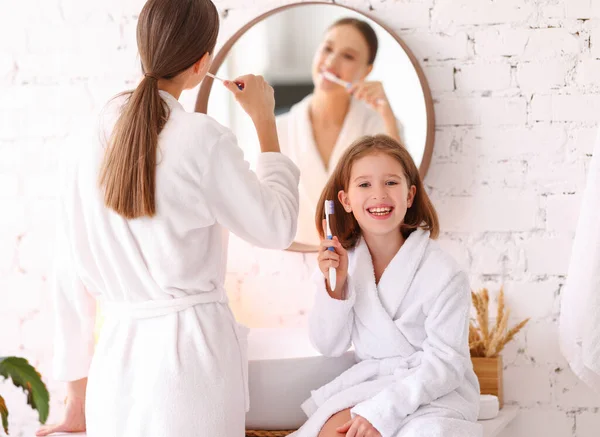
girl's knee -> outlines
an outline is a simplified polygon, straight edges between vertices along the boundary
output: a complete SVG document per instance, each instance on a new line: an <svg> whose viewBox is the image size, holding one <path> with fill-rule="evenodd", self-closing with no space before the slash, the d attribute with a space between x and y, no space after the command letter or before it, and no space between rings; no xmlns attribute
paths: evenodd
<svg viewBox="0 0 600 437"><path fill-rule="evenodd" d="M350 408L348 408L337 413L331 416L324 425L318 435L318 437L340 437L340 433L336 431L337 428L343 425L351 419Z"/></svg>

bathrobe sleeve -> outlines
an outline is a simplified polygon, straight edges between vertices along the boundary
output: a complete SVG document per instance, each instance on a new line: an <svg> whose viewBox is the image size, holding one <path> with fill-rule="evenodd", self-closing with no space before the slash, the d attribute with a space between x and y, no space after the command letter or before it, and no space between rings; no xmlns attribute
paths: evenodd
<svg viewBox="0 0 600 437"><path fill-rule="evenodd" d="M74 381L87 376L94 351L94 334L96 310L96 299L88 292L81 277L79 266L82 258L88 256L80 251L86 249L87 241L81 207L81 202L75 181L70 176L57 203L54 269L51 282L51 289L53 298L55 331L53 364L54 378L60 381Z"/></svg>
<svg viewBox="0 0 600 437"><path fill-rule="evenodd" d="M258 160L256 173L250 170L248 162L244 160L243 153L238 146L234 135L230 132L225 132L210 151L208 166L203 182L204 191L216 221L243 239L255 245L267 248L282 249L289 247L296 233L299 207L299 196L298 187L300 172L294 163L281 153L261 153Z"/></svg>
<svg viewBox="0 0 600 437"><path fill-rule="evenodd" d="M399 425L405 417L413 413L421 406L452 392L461 385L466 370L470 364L468 342L469 305L470 289L467 277L463 272L453 277L440 293L430 309L425 322L427 338L424 343L422 360L416 371L408 376L398 380L372 398L358 404L351 410L352 417L359 415L365 418L385 437L392 437L397 434Z"/></svg>
<svg viewBox="0 0 600 437"><path fill-rule="evenodd" d="M312 344L322 355L331 357L340 356L351 347L351 337L354 320L354 313L353 308L356 298L349 275L346 284L346 300L333 299L326 290L325 280L321 271L317 268L312 277L316 287L316 292L314 305L309 317L309 336Z"/></svg>

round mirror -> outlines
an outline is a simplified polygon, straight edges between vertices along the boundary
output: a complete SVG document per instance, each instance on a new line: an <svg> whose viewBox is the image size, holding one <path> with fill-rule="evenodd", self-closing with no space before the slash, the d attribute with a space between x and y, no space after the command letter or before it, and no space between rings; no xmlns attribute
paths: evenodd
<svg viewBox="0 0 600 437"><path fill-rule="evenodd" d="M235 34L215 57L210 71L219 78L232 79L245 74L263 75L275 90L275 109L281 151L292 159L301 170L300 187L300 211L296 239L290 250L315 251L320 240L315 225L315 211L322 189L343 153L354 141L364 135L387 134L398 139L410 152L422 175L426 173L432 154L434 130L433 107L430 92L423 74L414 57L402 41L381 23L359 12L343 6L317 3L289 5L269 12L251 22ZM196 104L196 111L205 112L232 129L251 166L255 165L259 150L258 140L251 120L223 86L213 86L213 79L207 77L202 83Z"/></svg>

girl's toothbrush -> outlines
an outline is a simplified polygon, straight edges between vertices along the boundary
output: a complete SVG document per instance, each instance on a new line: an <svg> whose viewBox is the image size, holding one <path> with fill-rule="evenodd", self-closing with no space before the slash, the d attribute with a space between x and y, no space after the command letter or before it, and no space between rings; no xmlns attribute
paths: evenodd
<svg viewBox="0 0 600 437"><path fill-rule="evenodd" d="M320 73L324 78L330 81L338 84L342 86L347 90L348 90L352 87L352 83L343 80L339 78L332 73L328 71L324 71ZM381 99L377 99L376 104L380 105L385 102L384 101L384 100L380 98Z"/></svg>
<svg viewBox="0 0 600 437"><path fill-rule="evenodd" d="M225 82L225 80L215 75L208 72L207 71L206 75L214 79L216 79L222 82ZM239 90L243 90L244 88L243 84L237 83L235 83Z"/></svg>
<svg viewBox="0 0 600 437"><path fill-rule="evenodd" d="M330 200L325 200L324 208L325 212L326 220L326 235L327 239L332 240L333 236L332 235L330 224L330 215L334 213L334 201ZM335 268L331 267L329 269L329 279L330 288L333 292L336 287L336 272ZM334 247L329 247L328 250L330 251L334 251Z"/></svg>

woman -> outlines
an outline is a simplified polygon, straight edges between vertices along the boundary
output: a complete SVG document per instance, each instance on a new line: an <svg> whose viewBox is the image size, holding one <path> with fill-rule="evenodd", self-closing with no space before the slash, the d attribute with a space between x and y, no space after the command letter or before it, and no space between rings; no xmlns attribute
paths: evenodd
<svg viewBox="0 0 600 437"><path fill-rule="evenodd" d="M224 288L227 228L257 246L284 249L295 236L298 207L298 168L280 152L275 124L273 90L261 77L244 76L237 79L244 91L229 81L225 84L254 122L262 150L256 174L250 171L232 133L205 114L187 113L178 101L182 90L196 87L208 71L219 28L218 12L210 0L148 0L139 17L136 37L145 76L136 89L112 101L105 111L98 141L82 150L60 206L56 277L53 288L56 313L55 372L57 379L69 382L65 417L61 423L41 428L37 435L87 430L88 436L177 437L200 435L215 437L242 437L248 402L247 384L246 333L235 323ZM95 352L93 335L95 304L97 298L104 300L105 319Z"/></svg>
<svg viewBox="0 0 600 437"><path fill-rule="evenodd" d="M313 59L312 72L314 92L292 107L289 112L277 118L277 125L282 152L288 156L299 166L302 176L300 187L300 210L296 242L318 245L319 239L313 225L313 218L319 196L332 170L350 143L364 135L386 134L401 142L400 124L395 117L381 83L365 81L368 75L372 71L378 48L378 41L375 31L368 23L354 18L344 18L335 22L328 30ZM344 81L353 84L349 90L323 76L325 71Z"/></svg>

